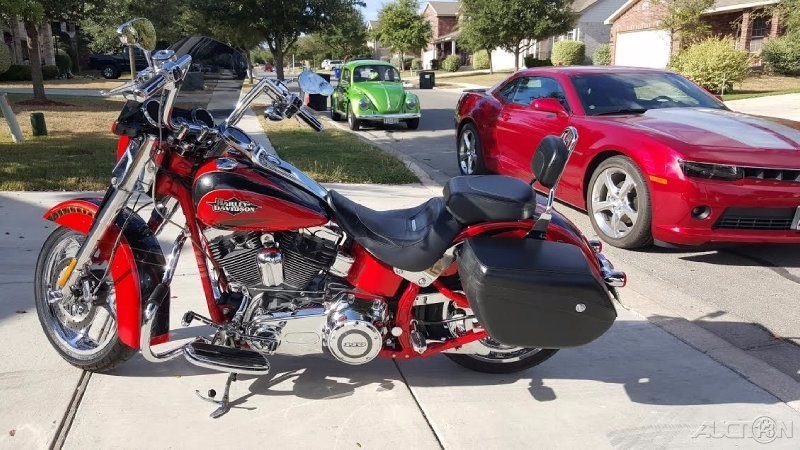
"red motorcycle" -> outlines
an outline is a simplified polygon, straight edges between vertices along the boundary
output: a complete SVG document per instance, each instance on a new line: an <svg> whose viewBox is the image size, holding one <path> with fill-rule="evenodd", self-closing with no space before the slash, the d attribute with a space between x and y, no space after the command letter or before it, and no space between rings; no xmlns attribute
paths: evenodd
<svg viewBox="0 0 800 450"><path fill-rule="evenodd" d="M228 411L228 389L238 374L263 375L271 369L267 357L273 354L325 354L346 364L364 364L378 357L409 359L442 353L460 365L482 372L505 373L526 369L545 361L561 348L583 345L605 333L617 316L611 299L626 280L600 253L600 242L589 242L574 225L553 210L553 191L578 137L574 128L541 141L531 164L537 180L551 192L540 204L530 184L505 176L454 177L445 185L444 195L407 210L373 211L321 186L300 171L258 145L236 125L258 95L267 94L273 102L265 114L274 121L296 116L318 132L323 126L284 83L263 78L219 125L205 108L181 109L175 105L181 88L198 81L229 88L244 77L246 62L235 50L209 38L191 37L154 54L155 31L148 21L136 18L117 29L123 43L145 49L152 66L132 81L110 92L128 98L112 130L120 136L119 158L105 197L68 200L51 208L44 217L60 225L44 242L36 267L35 294L38 316L49 341L64 359L84 370L109 371L141 351L146 360L160 362L182 354L192 364L230 373L222 399L205 398L219 405L213 418ZM191 241L208 310L207 316L189 311L183 317L183 326L197 320L214 328L214 334L160 353L151 347L169 341L170 285L185 240ZM156 238L180 208L185 220L166 259ZM303 72L298 81L305 94L331 95L332 87L312 72ZM138 213L144 198L151 198L153 209L147 222Z"/></svg>

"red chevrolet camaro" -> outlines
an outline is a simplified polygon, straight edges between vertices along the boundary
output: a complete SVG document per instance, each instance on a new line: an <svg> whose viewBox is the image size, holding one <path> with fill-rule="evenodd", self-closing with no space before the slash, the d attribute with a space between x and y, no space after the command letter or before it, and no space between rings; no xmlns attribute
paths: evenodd
<svg viewBox="0 0 800 450"><path fill-rule="evenodd" d="M732 112L722 102L682 76L667 71L616 67L553 67L519 71L489 90L465 91L456 108L458 163L462 174L500 173L531 180L530 161L537 143L548 134L560 134L565 127L574 126L579 132L578 142L555 194L560 200L586 210L598 235L612 245L625 248L643 247L651 244L698 245L714 242L800 243L800 123L775 120Z"/></svg>

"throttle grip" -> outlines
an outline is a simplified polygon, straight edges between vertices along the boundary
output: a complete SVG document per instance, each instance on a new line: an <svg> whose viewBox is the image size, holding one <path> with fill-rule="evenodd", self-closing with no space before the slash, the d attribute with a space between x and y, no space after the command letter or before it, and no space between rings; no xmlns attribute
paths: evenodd
<svg viewBox="0 0 800 450"><path fill-rule="evenodd" d="M296 115L301 119L309 126L313 129L318 132L323 130L324 128L323 124L316 118L312 111L309 107L304 105L298 111Z"/></svg>

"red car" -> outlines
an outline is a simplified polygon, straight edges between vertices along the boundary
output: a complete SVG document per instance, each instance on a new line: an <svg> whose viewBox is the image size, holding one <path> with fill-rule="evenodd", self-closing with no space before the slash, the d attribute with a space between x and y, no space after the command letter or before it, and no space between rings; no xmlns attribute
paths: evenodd
<svg viewBox="0 0 800 450"><path fill-rule="evenodd" d="M637 249L651 244L698 245L715 242L800 243L800 124L731 112L722 102L682 76L668 71L633 68L588 66L531 69L517 72L491 89L466 91L456 107L458 163L462 174L500 173L531 180L529 162L537 144L545 135L558 134L567 126L577 127L580 138L556 193L560 200L587 211L596 233L613 246Z"/></svg>

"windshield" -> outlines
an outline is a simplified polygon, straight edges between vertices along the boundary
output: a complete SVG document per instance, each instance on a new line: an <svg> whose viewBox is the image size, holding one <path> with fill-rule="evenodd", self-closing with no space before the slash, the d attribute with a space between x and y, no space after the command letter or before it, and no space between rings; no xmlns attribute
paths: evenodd
<svg viewBox="0 0 800 450"><path fill-rule="evenodd" d="M181 39L170 47L174 51L177 58L187 54L192 55L192 62L174 107L189 110L197 107L207 109L218 123L225 119L233 110L239 99L243 82L247 73L247 62L241 53L227 45L212 38L201 36L194 36Z"/></svg>
<svg viewBox="0 0 800 450"><path fill-rule="evenodd" d="M726 108L723 103L680 75L667 72L638 72L618 73L605 73L577 75L570 77L587 115L596 115L632 112L643 112L650 109L663 108L698 107L721 109Z"/></svg>
<svg viewBox="0 0 800 450"><path fill-rule="evenodd" d="M399 72L392 66L388 65L363 65L354 68L353 75L353 82L378 81L399 82L401 81Z"/></svg>

